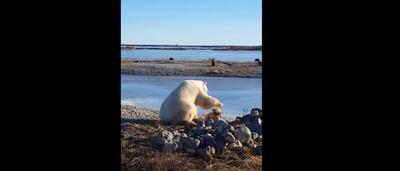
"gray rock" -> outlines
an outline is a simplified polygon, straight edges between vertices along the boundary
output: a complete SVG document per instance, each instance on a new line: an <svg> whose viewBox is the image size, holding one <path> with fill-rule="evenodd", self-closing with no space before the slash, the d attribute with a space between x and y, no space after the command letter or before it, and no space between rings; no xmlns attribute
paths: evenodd
<svg viewBox="0 0 400 171"><path fill-rule="evenodd" d="M225 121L223 120L219 120L215 122L216 128L216 132L221 134L222 133L226 132L226 129L229 124Z"/></svg>
<svg viewBox="0 0 400 171"><path fill-rule="evenodd" d="M178 148L178 144L174 142L175 143L167 143L163 145L163 152L175 152Z"/></svg>
<svg viewBox="0 0 400 171"><path fill-rule="evenodd" d="M192 154L196 152L196 151L197 150L193 149L188 148L187 150L186 148L186 152L191 153L192 153Z"/></svg>
<svg viewBox="0 0 400 171"><path fill-rule="evenodd" d="M182 135L178 132L180 131L175 130L173 131L172 132L174 136L174 137L178 137Z"/></svg>
<svg viewBox="0 0 400 171"><path fill-rule="evenodd" d="M205 122L203 121L199 121L197 124L197 128L201 128L205 127Z"/></svg>
<svg viewBox="0 0 400 171"><path fill-rule="evenodd" d="M201 144L204 146L211 146L215 147L216 145L215 140L214 142L214 137L210 134L206 133L208 134L204 134L200 136L201 140Z"/></svg>
<svg viewBox="0 0 400 171"><path fill-rule="evenodd" d="M225 139L228 143L232 143L236 140L234 136L234 135L229 132L225 132L227 133L224 133L223 137L224 135Z"/></svg>
<svg viewBox="0 0 400 171"><path fill-rule="evenodd" d="M247 121L246 123L245 121L245 125L252 131L250 132L255 132L259 134L262 134L262 122L260 118L256 119L251 122Z"/></svg>
<svg viewBox="0 0 400 171"><path fill-rule="evenodd" d="M251 133L250 129L244 126L245 127L238 128L235 132L236 138L242 143L248 143L251 139Z"/></svg>
<svg viewBox="0 0 400 171"><path fill-rule="evenodd" d="M174 136L172 132L165 130L161 132L160 132L156 138L155 143L161 145L167 144L169 143L173 143L173 140Z"/></svg>
<svg viewBox="0 0 400 171"><path fill-rule="evenodd" d="M262 114L262 110L258 108L255 108L251 109L251 110L250 114L253 115L261 115Z"/></svg>
<svg viewBox="0 0 400 171"><path fill-rule="evenodd" d="M216 134L215 138L214 139L215 143L215 147L218 154L221 154L224 150L224 149L228 142L226 141L225 137L221 134Z"/></svg>
<svg viewBox="0 0 400 171"><path fill-rule="evenodd" d="M188 148L195 149L200 145L200 140L196 138L185 137L181 137L180 139L180 143L181 141L184 147L184 149Z"/></svg>
<svg viewBox="0 0 400 171"><path fill-rule="evenodd" d="M195 136L199 136L206 133L206 131L201 128L195 128L193 131L193 135Z"/></svg>
<svg viewBox="0 0 400 171"><path fill-rule="evenodd" d="M254 140L258 138L259 137L258 133L254 132L250 133L252 134L252 139Z"/></svg>
<svg viewBox="0 0 400 171"><path fill-rule="evenodd" d="M188 137L186 133L182 133L181 136L182 137Z"/></svg>
<svg viewBox="0 0 400 171"><path fill-rule="evenodd" d="M262 135L258 136L255 140L257 142L262 142Z"/></svg>
<svg viewBox="0 0 400 171"><path fill-rule="evenodd" d="M215 124L213 120L211 119L210 119L205 122L205 126L208 126L215 127Z"/></svg>
<svg viewBox="0 0 400 171"><path fill-rule="evenodd" d="M215 152L215 148L210 146L208 146L204 148L200 148L196 149L195 154L204 159L211 158L213 154L214 156Z"/></svg>
<svg viewBox="0 0 400 171"><path fill-rule="evenodd" d="M232 125L228 125L227 128L227 130L233 133L234 131L234 127Z"/></svg>
<svg viewBox="0 0 400 171"><path fill-rule="evenodd" d="M204 131L207 133L211 134L215 134L217 132L213 129L205 129Z"/></svg>
<svg viewBox="0 0 400 171"><path fill-rule="evenodd" d="M242 147L242 145L240 141L236 140L232 143L228 144L227 148L228 146L228 149L232 149L230 150L235 149L241 147Z"/></svg>

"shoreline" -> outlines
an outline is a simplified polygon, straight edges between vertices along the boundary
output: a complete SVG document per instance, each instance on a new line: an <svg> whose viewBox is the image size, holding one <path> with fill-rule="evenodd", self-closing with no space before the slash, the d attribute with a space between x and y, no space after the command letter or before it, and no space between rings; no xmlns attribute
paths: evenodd
<svg viewBox="0 0 400 171"><path fill-rule="evenodd" d="M184 60L142 60L122 58L121 61L121 75L132 75L155 76L196 76L219 77L228 77L251 78L262 78L262 65L257 62L235 62L215 61L215 66L211 66L211 61L205 60L198 61Z"/></svg>

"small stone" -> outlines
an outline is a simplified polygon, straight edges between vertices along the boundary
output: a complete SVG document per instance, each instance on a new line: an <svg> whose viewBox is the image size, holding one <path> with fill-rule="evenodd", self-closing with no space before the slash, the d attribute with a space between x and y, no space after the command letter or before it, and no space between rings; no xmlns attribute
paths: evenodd
<svg viewBox="0 0 400 171"><path fill-rule="evenodd" d="M201 128L205 127L205 122L203 121L201 121L197 123L197 128Z"/></svg>
<svg viewBox="0 0 400 171"><path fill-rule="evenodd" d="M161 132L160 132L156 138L155 143L158 144L162 145L170 143L174 142L173 141L174 136L172 132L165 130Z"/></svg>
<svg viewBox="0 0 400 171"><path fill-rule="evenodd" d="M204 159L210 158L211 156L215 154L215 150L214 147L208 146L204 148L202 148L196 149L195 154L199 156Z"/></svg>
<svg viewBox="0 0 400 171"><path fill-rule="evenodd" d="M186 148L186 152L191 153L192 153L192 154L196 152L196 151L197 150L193 149L188 148L187 150Z"/></svg>
<svg viewBox="0 0 400 171"><path fill-rule="evenodd" d="M250 113L252 115L261 115L262 114L262 110L258 108L253 108Z"/></svg>
<svg viewBox="0 0 400 171"><path fill-rule="evenodd" d="M174 136L174 137L178 137L182 135L178 132L180 131L175 130L173 131L172 132Z"/></svg>
<svg viewBox="0 0 400 171"><path fill-rule="evenodd" d="M207 133L211 134L215 134L217 132L213 129L205 129L204 131Z"/></svg>
<svg viewBox="0 0 400 171"><path fill-rule="evenodd" d="M201 128L197 128L193 130L194 137L195 136L199 136L206 133L206 131Z"/></svg>
<svg viewBox="0 0 400 171"><path fill-rule="evenodd" d="M245 125L253 132L255 132L259 134L262 134L262 121L259 117L258 119L256 119L250 122L250 121L245 122Z"/></svg>
<svg viewBox="0 0 400 171"><path fill-rule="evenodd" d="M255 140L257 142L262 142L262 135L258 136Z"/></svg>
<svg viewBox="0 0 400 171"><path fill-rule="evenodd" d="M242 147L242 145L240 141L236 140L232 143L231 143L227 146L229 150L230 149L233 150L231 149L236 149L240 147Z"/></svg>
<svg viewBox="0 0 400 171"><path fill-rule="evenodd" d="M188 137L186 133L182 133L181 136L182 137Z"/></svg>
<svg viewBox="0 0 400 171"><path fill-rule="evenodd" d="M252 133L252 138L253 140L257 139L259 135L257 134L259 133L253 132Z"/></svg>
<svg viewBox="0 0 400 171"><path fill-rule="evenodd" d="M228 125L229 124L225 121L223 120L219 120L215 122L216 126L216 132L218 133L222 133L226 132L226 128Z"/></svg>
<svg viewBox="0 0 400 171"><path fill-rule="evenodd" d="M215 146L217 153L221 154L224 150L224 149L227 144L227 142L225 138L222 134L216 134L215 139L214 137L215 145Z"/></svg>
<svg viewBox="0 0 400 171"><path fill-rule="evenodd" d="M234 131L234 127L232 125L228 125L227 127L228 131L229 131L233 133Z"/></svg>
<svg viewBox="0 0 400 171"><path fill-rule="evenodd" d="M235 140L234 134L233 136L230 132L225 132L227 133L224 133L225 140L229 143L233 143Z"/></svg>
<svg viewBox="0 0 400 171"><path fill-rule="evenodd" d="M242 127L236 130L235 133L237 139L242 143L248 143L251 139L251 133L250 129L244 126L245 127Z"/></svg>
<svg viewBox="0 0 400 171"><path fill-rule="evenodd" d="M200 144L200 140L196 138L182 137L180 139L183 144L184 148L189 148L196 149Z"/></svg>
<svg viewBox="0 0 400 171"><path fill-rule="evenodd" d="M175 152L178 148L178 144L174 142L175 143L168 143L163 145L163 152Z"/></svg>
<svg viewBox="0 0 400 171"><path fill-rule="evenodd" d="M215 124L213 120L211 119L210 119L205 122L205 126L208 126L215 127Z"/></svg>

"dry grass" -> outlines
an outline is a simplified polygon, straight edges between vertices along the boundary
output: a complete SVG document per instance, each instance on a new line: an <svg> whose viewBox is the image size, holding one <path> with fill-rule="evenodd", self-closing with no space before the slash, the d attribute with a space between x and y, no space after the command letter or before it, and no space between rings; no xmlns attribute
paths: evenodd
<svg viewBox="0 0 400 171"><path fill-rule="evenodd" d="M169 126L162 126L154 124L153 125L143 124L135 124L135 125L123 128L124 130L128 129L137 133L133 138L128 140L124 139L121 140L124 145L121 148L121 170L127 171L150 170L225 170L235 171L252 170L262 170L262 157L252 155L249 148L245 152L235 151L226 151L220 155L216 155L212 158L208 160L202 159L188 153L179 152L175 153L165 153L158 150L152 143L160 127L166 128Z"/></svg>

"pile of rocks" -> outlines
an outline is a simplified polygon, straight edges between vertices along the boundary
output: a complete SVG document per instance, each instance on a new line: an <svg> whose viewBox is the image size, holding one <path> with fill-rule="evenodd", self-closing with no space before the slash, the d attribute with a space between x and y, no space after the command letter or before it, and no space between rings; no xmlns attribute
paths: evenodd
<svg viewBox="0 0 400 171"><path fill-rule="evenodd" d="M243 116L244 117L237 117L233 122L228 122L219 117L213 119L209 118L198 122L196 126L179 126L163 130L156 136L155 143L156 147L165 152L186 152L194 154L202 158L209 158L215 154L221 154L226 150L231 150L243 152L250 149L255 155L262 155L262 110L256 108L251 110L251 113Z"/></svg>

